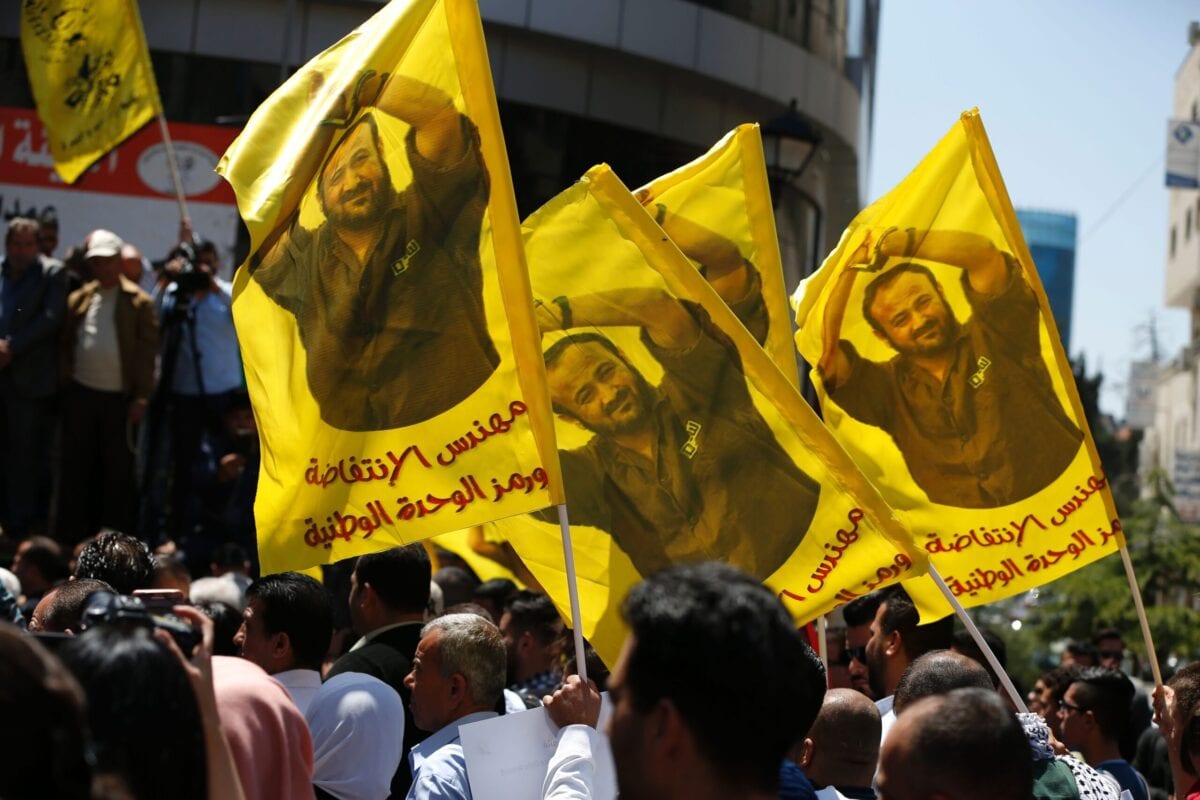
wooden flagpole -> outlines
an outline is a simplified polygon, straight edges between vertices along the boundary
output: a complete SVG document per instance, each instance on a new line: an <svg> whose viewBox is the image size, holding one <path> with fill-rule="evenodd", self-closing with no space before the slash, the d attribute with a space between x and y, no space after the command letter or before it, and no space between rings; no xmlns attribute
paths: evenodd
<svg viewBox="0 0 1200 800"><path fill-rule="evenodd" d="M582 631L582 623L572 542L568 519L566 504L558 504L557 508L562 540L571 611L577 673L584 683L588 680Z"/></svg>
<svg viewBox="0 0 1200 800"><path fill-rule="evenodd" d="M996 656L964 608L942 578L932 561L928 568L928 573L950 603L983 654L1012 701L1015 708L1022 713L1028 713L1028 708L1003 667L1000 664Z"/></svg>
<svg viewBox="0 0 1200 800"><path fill-rule="evenodd" d="M175 190L181 221L190 227L191 222L173 145L165 118L165 114L162 111L160 102L157 118L166 153L168 166L173 185Z"/></svg>
<svg viewBox="0 0 1200 800"><path fill-rule="evenodd" d="M1162 677L1140 589L1137 583L1136 577L1126 543L1122 538L1119 550L1125 570L1141 628L1146 649L1156 687L1163 686Z"/></svg>

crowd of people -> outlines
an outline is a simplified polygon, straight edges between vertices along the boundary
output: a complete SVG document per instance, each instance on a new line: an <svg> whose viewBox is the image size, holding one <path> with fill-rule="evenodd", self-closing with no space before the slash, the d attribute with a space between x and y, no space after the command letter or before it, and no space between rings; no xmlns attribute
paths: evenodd
<svg viewBox="0 0 1200 800"><path fill-rule="evenodd" d="M258 442L244 380L232 312L232 285L219 277L219 253L211 242L196 240L189 224L181 226L179 245L155 264L117 233L99 228L65 249L59 261L58 219L49 208L37 218L17 216L7 220L4 256L0 261L0 526L0 556L32 535L46 535L68 549L104 528L137 533L155 545L169 544L188 553L190 563L206 564L212 550L231 541L254 553L253 498L257 480Z"/></svg>
<svg viewBox="0 0 1200 800"><path fill-rule="evenodd" d="M1200 665L1186 666L1152 694L1122 671L1127 653L1121 632L1110 628L1064 648L1061 665L1040 675L1020 711L976 641L949 618L925 624L904 589L893 586L847 604L828 640L829 662L823 665L775 596L731 566L710 563L665 568L635 588L621 606L630 633L611 673L589 648L585 681L579 678L569 633L550 598L502 579L480 582L465 562L430 545L407 545L305 572L258 575L252 508L258 466L257 437L244 385L231 309L232 286L218 277L217 251L183 226L179 246L155 266L113 231L95 230L58 260L56 219L10 219L0 271L0 565L0 645L0 711L9 722L0 735L0 798L471 798L472 788L460 727L542 706L559 730L540 795L561 800L593 797L610 751L621 798L884 798L1063 798L1200 799ZM987 632L988 647L1004 668L1004 642ZM599 725L603 690L611 694L607 725Z"/></svg>
<svg viewBox="0 0 1200 800"><path fill-rule="evenodd" d="M630 632L611 675L591 652L584 683L571 660L570 634L549 598L502 579L480 582L448 553L415 543L331 565L318 577L295 572L260 576L235 544L222 547L206 576L194 580L175 555L156 554L138 537L111 531L87 540L40 596L16 598L0 587L0 711L5 717L0 796L104 798L472 798L473 786L460 732L465 725L542 706L558 728L556 751L547 766L541 796L561 800L592 798L610 751L621 798L790 798L914 800L918 798L1200 798L1200 664L1182 668L1150 698L1120 668L1127 654L1119 631L1098 630L1093 644L1065 649L1062 664L1041 676L1026 697L1029 711L1018 713L976 645L950 618L922 625L911 599L899 585L856 600L844 609L845 627L832 628L827 669L774 594L727 564L707 563L666 568L635 587L621 607ZM603 689L612 702L606 725L599 724ZM991 648L1003 662L1003 641L992 636Z"/></svg>

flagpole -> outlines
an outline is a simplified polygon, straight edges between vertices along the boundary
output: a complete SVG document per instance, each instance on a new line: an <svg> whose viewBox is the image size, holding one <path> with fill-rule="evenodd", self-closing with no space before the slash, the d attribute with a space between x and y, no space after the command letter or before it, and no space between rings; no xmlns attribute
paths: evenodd
<svg viewBox="0 0 1200 800"><path fill-rule="evenodd" d="M818 654L825 671L828 685L830 681L829 664L827 641L827 617L823 615L817 619Z"/></svg>
<svg viewBox="0 0 1200 800"><path fill-rule="evenodd" d="M153 101L167 158L168 166L174 188L182 222L190 225L191 221L185 198L174 149L169 133L163 104L155 75L142 21L136 0L128 0L128 12L137 27L138 39L149 80L153 88Z"/></svg>
<svg viewBox="0 0 1200 800"><path fill-rule="evenodd" d="M572 620L572 626L576 659L576 671L582 681L587 682L588 678L582 632L582 623L572 542L567 513L567 507L565 503L556 506L559 518Z"/></svg>
<svg viewBox="0 0 1200 800"><path fill-rule="evenodd" d="M1136 577L1126 543L1122 540L1119 550L1123 563L1141 628L1147 655L1151 668L1156 687L1161 687L1163 684L1162 677L1140 589L1137 583Z"/></svg>
<svg viewBox="0 0 1200 800"><path fill-rule="evenodd" d="M169 171L175 191L181 222L186 223L190 226L191 222L187 206L174 148L170 137L168 127L160 105L160 110L157 117L166 153Z"/></svg>
<svg viewBox="0 0 1200 800"><path fill-rule="evenodd" d="M1028 708L1004 668L999 662L996 656L964 608L942 578L934 565L931 561L928 566L928 573L946 598L950 603L983 654L1009 696L1017 710L1022 713L1028 713Z"/></svg>

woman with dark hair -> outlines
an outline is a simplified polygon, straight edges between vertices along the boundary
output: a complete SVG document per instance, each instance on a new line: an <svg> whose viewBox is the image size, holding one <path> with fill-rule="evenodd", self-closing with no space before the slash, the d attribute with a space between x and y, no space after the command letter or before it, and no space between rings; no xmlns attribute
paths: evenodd
<svg viewBox="0 0 1200 800"><path fill-rule="evenodd" d="M145 626L126 623L110 623L92 627L62 647L61 656L85 690L88 702L88 722L94 737L97 773L116 773L137 800L168 797L204 800L207 796L206 749L201 712L188 675L178 657Z"/></svg>
<svg viewBox="0 0 1200 800"><path fill-rule="evenodd" d="M90 771L86 761L87 740L84 722L84 697L80 686L64 666L32 637L25 635L12 625L0 623L0 718L6 722L0 726L0 753L4 754L4 768L0 770L0 797L12 799L46 797L83 800L89 797Z"/></svg>

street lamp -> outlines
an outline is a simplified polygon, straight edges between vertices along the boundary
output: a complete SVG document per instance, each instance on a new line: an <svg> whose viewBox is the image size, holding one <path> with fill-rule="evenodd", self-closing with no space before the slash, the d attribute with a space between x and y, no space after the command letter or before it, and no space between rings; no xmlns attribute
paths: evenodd
<svg viewBox="0 0 1200 800"><path fill-rule="evenodd" d="M784 189L789 187L794 188L794 184L802 175L815 156L822 142L821 134L803 117L796 110L796 100L792 99L787 110L781 115L763 125L761 131L765 159L772 195L773 205L778 206Z"/></svg>
<svg viewBox="0 0 1200 800"><path fill-rule="evenodd" d="M792 99L787 110L781 115L764 124L761 129L761 134L773 210L778 211L787 192L793 192L812 210L813 218L812 232L809 237L811 253L807 262L801 265L801 278L805 277L818 267L821 256L821 234L823 222L823 209L816 199L798 185L798 181L817 153L822 141L821 133L796 111L796 100ZM808 377L807 366L797 353L802 395L814 410L821 413L815 389Z"/></svg>
<svg viewBox="0 0 1200 800"><path fill-rule="evenodd" d="M810 207L814 216L810 247L811 253L808 262L802 265L802 277L808 275L819 265L821 257L821 234L823 222L823 209L816 199L797 184L799 179L817 154L822 142L820 132L796 111L796 100L792 99L787 110L782 115L762 125L761 134L773 208L778 210L787 191L793 192Z"/></svg>

